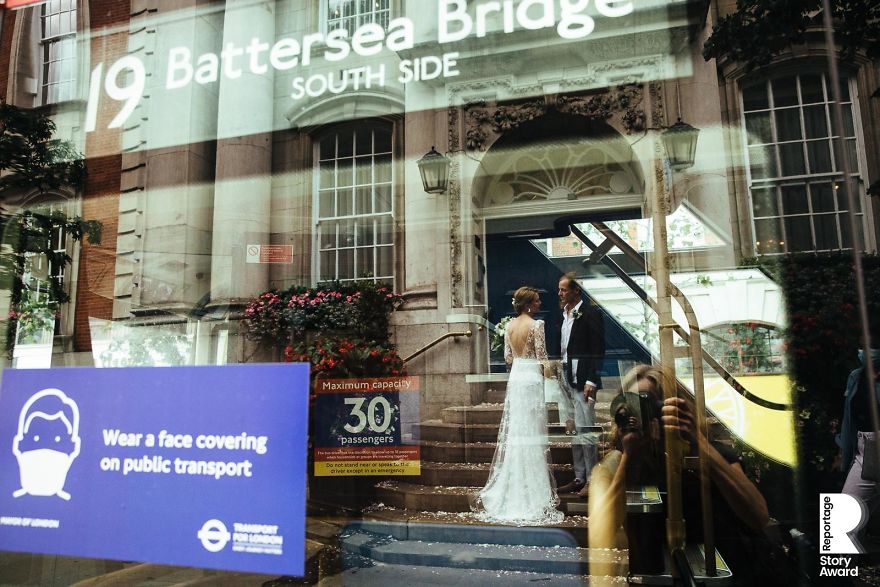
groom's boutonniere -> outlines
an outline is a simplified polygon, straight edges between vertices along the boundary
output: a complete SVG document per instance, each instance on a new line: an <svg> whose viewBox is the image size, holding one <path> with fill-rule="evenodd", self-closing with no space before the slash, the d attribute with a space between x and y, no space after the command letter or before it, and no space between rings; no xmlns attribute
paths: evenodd
<svg viewBox="0 0 880 587"><path fill-rule="evenodd" d="M575 320L579 319L582 315L582 314L579 310L575 309L574 311L573 309L572 316L574 320Z"/></svg>

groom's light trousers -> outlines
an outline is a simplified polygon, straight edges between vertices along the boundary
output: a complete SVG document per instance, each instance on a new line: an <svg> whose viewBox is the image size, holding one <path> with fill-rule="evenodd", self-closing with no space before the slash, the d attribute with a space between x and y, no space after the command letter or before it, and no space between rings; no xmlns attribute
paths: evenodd
<svg viewBox="0 0 880 587"><path fill-rule="evenodd" d="M565 411L573 415L578 434L572 438L572 447L573 467L576 478L584 482L588 481L593 468L598 463L598 448L596 435L587 432L587 427L595 426L596 421L594 405L590 404L584 397L583 390L575 390L564 377L561 381L561 386L570 403L569 409Z"/></svg>

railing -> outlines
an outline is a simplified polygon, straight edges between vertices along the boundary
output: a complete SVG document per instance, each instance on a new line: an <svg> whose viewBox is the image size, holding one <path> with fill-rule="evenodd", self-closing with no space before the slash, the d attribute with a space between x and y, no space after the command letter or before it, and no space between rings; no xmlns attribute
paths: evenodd
<svg viewBox="0 0 880 587"><path fill-rule="evenodd" d="M406 363L429 350L443 341L449 338L466 337L472 337L472 331L469 330L461 332L450 332L443 335L434 340L403 359L403 362Z"/></svg>

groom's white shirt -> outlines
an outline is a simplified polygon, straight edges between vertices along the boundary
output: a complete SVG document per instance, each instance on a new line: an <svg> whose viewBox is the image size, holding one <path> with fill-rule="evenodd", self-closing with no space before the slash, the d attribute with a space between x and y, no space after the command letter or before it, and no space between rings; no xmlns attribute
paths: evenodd
<svg viewBox="0 0 880 587"><path fill-rule="evenodd" d="M567 363L567 349L574 321L574 312L578 310L584 302L581 299L574 307L563 310L563 322L561 330L561 350L563 363ZM576 373L577 367L577 359L573 359L572 364L572 371Z"/></svg>

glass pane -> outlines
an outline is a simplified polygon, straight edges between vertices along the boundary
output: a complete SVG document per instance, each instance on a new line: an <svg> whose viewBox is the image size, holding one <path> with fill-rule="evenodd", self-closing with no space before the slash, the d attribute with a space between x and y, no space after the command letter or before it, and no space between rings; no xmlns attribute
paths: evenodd
<svg viewBox="0 0 880 587"><path fill-rule="evenodd" d="M806 104L821 102L825 102L822 81L822 76L818 75L802 75L800 77L802 102Z"/></svg>
<svg viewBox="0 0 880 587"><path fill-rule="evenodd" d="M320 140L319 155L319 159L330 159L335 157L335 145L336 147L335 135L331 135Z"/></svg>
<svg viewBox="0 0 880 587"><path fill-rule="evenodd" d="M391 244L393 241L393 233L392 235L393 226L391 216L387 215L384 215L378 218L376 240L377 244Z"/></svg>
<svg viewBox="0 0 880 587"><path fill-rule="evenodd" d="M335 270L335 263L336 255L335 251L322 251L320 254L320 279L332 279L336 277Z"/></svg>
<svg viewBox="0 0 880 587"><path fill-rule="evenodd" d="M327 162L321 162L319 168L319 188L322 189L331 188L335 186L335 162L331 161Z"/></svg>
<svg viewBox="0 0 880 587"><path fill-rule="evenodd" d="M358 277L371 277L375 275L373 258L374 256L373 248L360 248L356 250L357 254L358 268Z"/></svg>
<svg viewBox="0 0 880 587"><path fill-rule="evenodd" d="M849 210L848 199L846 193L845 185L842 178L834 183L835 188L834 191L835 192L839 211ZM852 188L854 191L855 213L862 213L861 199L862 197L856 181L854 180L852 184Z"/></svg>
<svg viewBox="0 0 880 587"><path fill-rule="evenodd" d="M776 176L776 170L775 157L773 157L774 148L770 147L753 147L749 149L749 158L751 174L753 179L762 179Z"/></svg>
<svg viewBox="0 0 880 587"><path fill-rule="evenodd" d="M341 158L344 157L351 157L353 154L353 140L354 138L352 133L344 133L338 135L338 152L337 156Z"/></svg>
<svg viewBox="0 0 880 587"><path fill-rule="evenodd" d="M387 131L378 130L374 131L375 153L391 153L391 133Z"/></svg>
<svg viewBox="0 0 880 587"><path fill-rule="evenodd" d="M335 191L331 190L319 192L319 217L330 217L335 216Z"/></svg>
<svg viewBox="0 0 880 587"><path fill-rule="evenodd" d="M787 141L801 139L802 137L800 119L800 110L797 108L790 108L786 109L775 111L777 130L777 141Z"/></svg>
<svg viewBox="0 0 880 587"><path fill-rule="evenodd" d="M794 185L792 186L783 186L780 188L783 214L788 215L805 213L809 213L805 186L801 185Z"/></svg>
<svg viewBox="0 0 880 587"><path fill-rule="evenodd" d="M356 205L355 214L360 215L368 214L372 213L372 206L371 197L372 189L369 187L363 187L361 188L356 188Z"/></svg>
<svg viewBox="0 0 880 587"><path fill-rule="evenodd" d="M375 188L376 199L375 208L375 212L391 212L392 207L391 190L391 185L380 185Z"/></svg>
<svg viewBox="0 0 880 587"><path fill-rule="evenodd" d="M393 276L393 247L389 246L381 247L376 249L377 257L376 277L389 277Z"/></svg>
<svg viewBox="0 0 880 587"><path fill-rule="evenodd" d="M826 114L826 110L824 105L808 107L803 109L806 138L821 138L829 136Z"/></svg>
<svg viewBox="0 0 880 587"><path fill-rule="evenodd" d="M377 156L375 159L375 179L376 183L387 183L391 182L392 164L390 155L385 156Z"/></svg>
<svg viewBox="0 0 880 587"><path fill-rule="evenodd" d="M319 228L320 233L319 248L323 250L335 248L336 244L336 222L322 223Z"/></svg>
<svg viewBox="0 0 880 587"><path fill-rule="evenodd" d="M781 232L778 218L762 219L755 221L756 239L756 245L758 254L770 254L783 252Z"/></svg>
<svg viewBox="0 0 880 587"><path fill-rule="evenodd" d="M778 207L775 188L756 188L752 190L754 214L756 217L771 216L775 216L779 215Z"/></svg>
<svg viewBox="0 0 880 587"><path fill-rule="evenodd" d="M844 106L842 109L843 113L845 137L851 137L855 135L853 116L852 110L850 106Z"/></svg>
<svg viewBox="0 0 880 587"><path fill-rule="evenodd" d="M850 228L850 222L847 213L838 214L838 218L841 234L841 248L853 248ZM862 227L863 219L861 216L857 216L857 227L861 237L863 240L863 234ZM861 240L860 242L860 246L865 241Z"/></svg>
<svg viewBox="0 0 880 587"><path fill-rule="evenodd" d="M372 158L368 156L366 157L356 157L356 185L368 185L372 183Z"/></svg>
<svg viewBox="0 0 880 587"><path fill-rule="evenodd" d="M372 154L372 132L368 130L361 130L356 133L356 155L363 155Z"/></svg>
<svg viewBox="0 0 880 587"><path fill-rule="evenodd" d="M858 169L858 162L856 148L856 139L846 139L846 146L849 156L849 167L850 173L856 172ZM837 171L842 172L844 171L844 162L836 144L835 147L835 167Z"/></svg>
<svg viewBox="0 0 880 587"><path fill-rule="evenodd" d="M372 246L374 243L374 222L372 218L368 218L364 219L359 219L357 222L358 235L357 233L357 245L362 247L365 246Z"/></svg>
<svg viewBox="0 0 880 587"><path fill-rule="evenodd" d="M829 142L825 140L807 142L807 148L811 173L822 173L832 171L831 159L829 149Z"/></svg>
<svg viewBox="0 0 880 587"><path fill-rule="evenodd" d="M850 102L849 82L848 78L842 77L844 78L840 78L840 94L842 102ZM829 101L833 100L833 96L829 96Z"/></svg>
<svg viewBox="0 0 880 587"><path fill-rule="evenodd" d="M787 250L790 252L806 251L813 250L813 241L810 224L810 220L808 216L799 216L784 219L785 224L786 242Z"/></svg>
<svg viewBox="0 0 880 587"><path fill-rule="evenodd" d="M355 247L355 220L344 220L339 222L338 239L339 247Z"/></svg>
<svg viewBox="0 0 880 587"><path fill-rule="evenodd" d="M798 142L796 143L783 144L779 146L782 166L782 176L802 175L806 173L802 143Z"/></svg>
<svg viewBox="0 0 880 587"><path fill-rule="evenodd" d="M769 108L769 104L766 85L767 84L761 83L745 88L743 92L744 111L749 111Z"/></svg>
<svg viewBox="0 0 880 587"><path fill-rule="evenodd" d="M840 248L836 221L838 215L832 214L822 214L813 218L817 250L828 250Z"/></svg>
<svg viewBox="0 0 880 587"><path fill-rule="evenodd" d="M811 193L812 209L813 213L827 212L831 212L835 211L835 198L831 184L811 184L810 189Z"/></svg>
<svg viewBox="0 0 880 587"><path fill-rule="evenodd" d="M337 216L349 216L353 214L353 199L354 195L352 189L337 190Z"/></svg>
<svg viewBox="0 0 880 587"><path fill-rule="evenodd" d="M337 185L341 187L353 185L353 160L349 158L344 159L340 159L337 164Z"/></svg>
<svg viewBox="0 0 880 587"><path fill-rule="evenodd" d="M344 249L338 251L338 273L337 277L340 279L351 279L355 278L354 253L354 249Z"/></svg>
<svg viewBox="0 0 880 587"><path fill-rule="evenodd" d="M772 89L775 107L793 106L798 104L797 96L796 77L785 77L776 79L772 81Z"/></svg>
<svg viewBox="0 0 880 587"><path fill-rule="evenodd" d="M772 135L770 125L770 121L769 112L760 112L746 115L746 129L748 137L748 144L755 144L768 143L772 142Z"/></svg>

